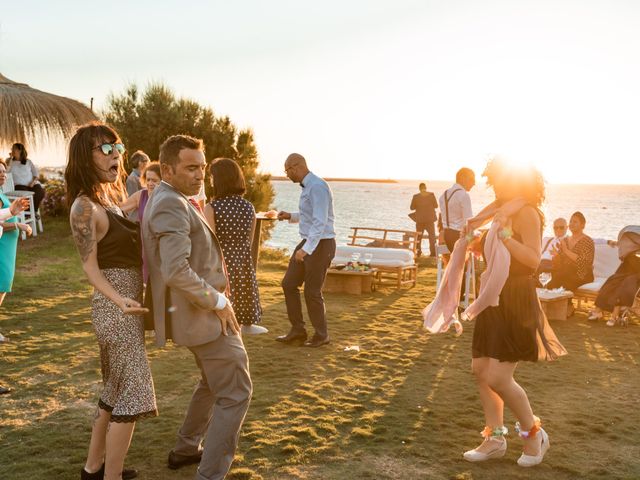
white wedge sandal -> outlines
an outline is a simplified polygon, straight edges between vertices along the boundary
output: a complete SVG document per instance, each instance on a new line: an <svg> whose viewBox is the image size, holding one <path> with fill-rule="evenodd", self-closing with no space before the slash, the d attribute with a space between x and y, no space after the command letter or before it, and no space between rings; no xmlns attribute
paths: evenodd
<svg viewBox="0 0 640 480"><path fill-rule="evenodd" d="M537 417L535 417L534 426L528 431L521 430L519 422L516 424L515 429L522 438L526 439L540 435L541 439L540 451L538 455L528 455L523 453L517 461L517 464L522 467L532 467L538 465L542 462L543 458L550 446L548 434L541 427L541 420Z"/></svg>
<svg viewBox="0 0 640 480"><path fill-rule="evenodd" d="M495 448L491 449L488 453L482 452L477 449L466 451L463 455L464 459L470 462L480 462L495 458L499 458L505 455L507 448L507 442L504 436L508 433L508 429L504 426L493 428L486 426L482 432L480 432L484 439L483 445L488 442L492 444Z"/></svg>

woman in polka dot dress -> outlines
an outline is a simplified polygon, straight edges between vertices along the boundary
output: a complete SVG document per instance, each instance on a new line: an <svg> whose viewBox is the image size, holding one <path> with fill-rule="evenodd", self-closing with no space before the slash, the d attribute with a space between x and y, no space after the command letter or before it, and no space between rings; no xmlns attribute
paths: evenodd
<svg viewBox="0 0 640 480"><path fill-rule="evenodd" d="M241 170L236 162L227 158L220 158L213 161L210 168L213 183L214 197L213 201L206 205L204 213L209 224L218 237L222 250L228 274L230 289L230 300L238 320L242 327L242 332L250 334L267 333L267 329L259 325L262 313L256 276L251 257L251 244L256 223L254 206L241 196L246 192L245 181Z"/></svg>

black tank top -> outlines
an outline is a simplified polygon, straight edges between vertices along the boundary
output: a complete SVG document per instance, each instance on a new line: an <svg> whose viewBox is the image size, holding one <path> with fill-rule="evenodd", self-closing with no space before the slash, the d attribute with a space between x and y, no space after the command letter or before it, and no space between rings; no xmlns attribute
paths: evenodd
<svg viewBox="0 0 640 480"><path fill-rule="evenodd" d="M109 227L105 236L98 242L97 249L97 256L98 264L100 269L114 268L124 268L141 267L142 263L140 228L139 224L135 223L108 209L105 209L109 222Z"/></svg>

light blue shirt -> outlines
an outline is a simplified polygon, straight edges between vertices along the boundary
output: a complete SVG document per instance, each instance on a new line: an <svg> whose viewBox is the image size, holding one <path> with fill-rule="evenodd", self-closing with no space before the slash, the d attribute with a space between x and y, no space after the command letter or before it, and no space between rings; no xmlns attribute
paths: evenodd
<svg viewBox="0 0 640 480"><path fill-rule="evenodd" d="M305 245L301 248L308 254L312 254L315 250L321 240L335 238L334 222L333 199L332 192L326 181L310 172L301 181L302 192L299 203L299 212L293 213L291 215L290 223L299 223L299 231L302 238L306 240Z"/></svg>

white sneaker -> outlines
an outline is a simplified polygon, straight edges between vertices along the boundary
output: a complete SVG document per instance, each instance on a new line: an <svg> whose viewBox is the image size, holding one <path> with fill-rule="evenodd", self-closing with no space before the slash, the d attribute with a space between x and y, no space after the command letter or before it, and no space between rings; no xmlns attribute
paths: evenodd
<svg viewBox="0 0 640 480"><path fill-rule="evenodd" d="M259 325L243 325L242 324L241 329L242 334L261 334L268 333L268 329Z"/></svg>
<svg viewBox="0 0 640 480"><path fill-rule="evenodd" d="M549 442L549 438L547 434L541 427L539 431L542 436L542 441L539 455L527 455L523 453L517 461L518 465L524 467L530 467L535 466L541 463L545 454L548 450L550 446Z"/></svg>
<svg viewBox="0 0 640 480"><path fill-rule="evenodd" d="M0 343L8 342L9 340L8 338L4 336L0 333Z"/></svg>
<svg viewBox="0 0 640 480"><path fill-rule="evenodd" d="M466 460L470 462L480 462L488 460L494 458L499 458L504 456L506 452L507 448L507 442L505 438L501 436L502 440L495 438L491 438L484 441L487 442L491 442L495 444L496 448L491 450L487 453L482 452L475 449L464 452L463 457Z"/></svg>
<svg viewBox="0 0 640 480"><path fill-rule="evenodd" d="M600 320L604 317L603 316L602 312L595 311L591 311L589 317L588 315L588 320L591 321L595 321Z"/></svg>

